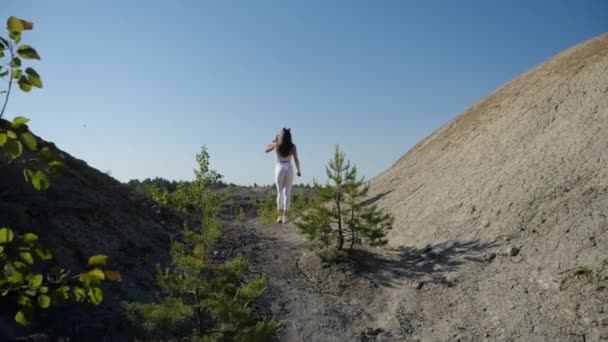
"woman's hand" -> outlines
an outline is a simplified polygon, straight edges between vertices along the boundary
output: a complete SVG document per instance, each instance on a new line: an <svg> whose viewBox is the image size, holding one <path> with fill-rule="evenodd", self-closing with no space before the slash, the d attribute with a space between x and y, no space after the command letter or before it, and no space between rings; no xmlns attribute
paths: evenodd
<svg viewBox="0 0 608 342"><path fill-rule="evenodd" d="M301 177L301 173L298 169L297 174L298 175L296 176Z"/></svg>

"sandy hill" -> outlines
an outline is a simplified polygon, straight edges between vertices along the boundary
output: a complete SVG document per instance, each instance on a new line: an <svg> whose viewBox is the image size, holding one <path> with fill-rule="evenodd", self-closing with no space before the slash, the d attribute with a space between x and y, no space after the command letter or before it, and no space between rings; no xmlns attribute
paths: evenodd
<svg viewBox="0 0 608 342"><path fill-rule="evenodd" d="M393 290L393 318L406 307L411 314L412 335L427 340L595 341L608 337L608 291L580 285L581 281L575 279L576 267L596 265L603 258L608 258L608 33L566 50L516 78L471 106L463 113L415 146L389 169L372 180L371 194L380 206L391 211L396 217L395 229L390 233L390 244L396 248L404 246L432 249L437 246L436 256L448 252L464 256L472 249L477 249L476 257L451 266L438 262L430 273L445 280L444 285L424 286L414 294Z"/></svg>

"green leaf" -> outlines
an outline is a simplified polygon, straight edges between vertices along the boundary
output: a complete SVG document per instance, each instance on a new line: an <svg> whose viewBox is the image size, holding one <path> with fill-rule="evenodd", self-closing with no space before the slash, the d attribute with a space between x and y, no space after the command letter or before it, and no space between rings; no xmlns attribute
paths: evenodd
<svg viewBox="0 0 608 342"><path fill-rule="evenodd" d="M47 286L41 286L38 290L39 293L48 293L48 289L49 290Z"/></svg>
<svg viewBox="0 0 608 342"><path fill-rule="evenodd" d="M22 284L24 281L24 277L22 273L18 271L15 271L12 275L7 278L8 282L12 284Z"/></svg>
<svg viewBox="0 0 608 342"><path fill-rule="evenodd" d="M21 134L20 138L24 145L31 151L36 151L37 147L37 143L36 140L33 135L29 132L24 132L26 133Z"/></svg>
<svg viewBox="0 0 608 342"><path fill-rule="evenodd" d="M17 43L19 43L21 40L21 32L14 32L14 31L9 33L9 37L15 41Z"/></svg>
<svg viewBox="0 0 608 342"><path fill-rule="evenodd" d="M21 60L20 58L16 57L15 57L11 60L10 65L13 68L17 68L21 66L22 65ZM20 70L19 71L20 73ZM14 73L15 75L15 72Z"/></svg>
<svg viewBox="0 0 608 342"><path fill-rule="evenodd" d="M16 322L23 326L28 326L31 322L31 314L28 314L28 312L29 311L21 309L23 310L18 311L14 318Z"/></svg>
<svg viewBox="0 0 608 342"><path fill-rule="evenodd" d="M32 184L36 190L45 190L50 186L50 182L46 174L40 170L39 170L35 172L32 178Z"/></svg>
<svg viewBox="0 0 608 342"><path fill-rule="evenodd" d="M28 252L20 252L19 255L21 258L23 260L28 264L32 265L34 262L33 256Z"/></svg>
<svg viewBox="0 0 608 342"><path fill-rule="evenodd" d="M34 251L39 258L44 261L47 261L52 259L52 254L49 249L45 248L38 248L34 249Z"/></svg>
<svg viewBox="0 0 608 342"><path fill-rule="evenodd" d="M103 271L99 268L95 268L85 273L80 276L82 282L86 284L90 283L91 282L96 283L100 281L105 279L105 275Z"/></svg>
<svg viewBox="0 0 608 342"><path fill-rule="evenodd" d="M31 299L27 296L22 295L20 296L19 297L17 303L21 306L31 306Z"/></svg>
<svg viewBox="0 0 608 342"><path fill-rule="evenodd" d="M38 240L38 236L36 234L32 233L25 233L23 237L24 241L25 242L29 244L30 244Z"/></svg>
<svg viewBox="0 0 608 342"><path fill-rule="evenodd" d="M30 121L30 119L22 116L18 116L14 118L11 123L11 127L14 129L17 129L23 125Z"/></svg>
<svg viewBox="0 0 608 342"><path fill-rule="evenodd" d="M17 50L17 54L21 57L25 59L35 59L40 60L40 57L35 49L28 45L20 45Z"/></svg>
<svg viewBox="0 0 608 342"><path fill-rule="evenodd" d="M8 228L1 228L0 231L0 243L9 243L13 240L14 236L14 234L12 230Z"/></svg>
<svg viewBox="0 0 608 342"><path fill-rule="evenodd" d="M4 147L6 155L11 159L16 159L20 157L22 153L22 146L20 142L16 140L10 139L5 143Z"/></svg>
<svg viewBox="0 0 608 342"><path fill-rule="evenodd" d="M5 77L10 73L8 72L10 71L6 70L2 72L0 72L0 77Z"/></svg>
<svg viewBox="0 0 608 342"><path fill-rule="evenodd" d="M51 148L44 146L40 151L40 156L41 158L46 160L49 161L55 158L55 157L54 153L49 149Z"/></svg>
<svg viewBox="0 0 608 342"><path fill-rule="evenodd" d="M50 306L51 302L51 298L48 296L43 294L38 296L38 303L41 308L46 309Z"/></svg>
<svg viewBox="0 0 608 342"><path fill-rule="evenodd" d="M32 85L36 87L41 88L43 87L41 79L39 74L32 68L28 68L30 67L26 68L25 72L29 77L29 79Z"/></svg>
<svg viewBox="0 0 608 342"><path fill-rule="evenodd" d="M75 300L80 303L84 301L86 298L86 293L84 289L80 287L74 287L73 290L73 295Z"/></svg>
<svg viewBox="0 0 608 342"><path fill-rule="evenodd" d="M106 265L107 261L107 256L105 255L94 255L89 258L88 265L93 267L102 266Z"/></svg>
<svg viewBox="0 0 608 342"><path fill-rule="evenodd" d="M22 74L22 73L21 69L15 69L14 71L13 69L13 73L12 75L13 79L19 79Z"/></svg>
<svg viewBox="0 0 608 342"><path fill-rule="evenodd" d="M55 160L48 163L50 173L54 175L56 175L60 173L63 169L64 167L64 163L60 161Z"/></svg>
<svg viewBox="0 0 608 342"><path fill-rule="evenodd" d="M35 274L37 275L33 275L29 281L30 281L31 286L36 287L36 288L40 287L43 281L43 275L41 274Z"/></svg>
<svg viewBox="0 0 608 342"><path fill-rule="evenodd" d="M1 255L4 251L4 246L0 246L0 253Z"/></svg>
<svg viewBox="0 0 608 342"><path fill-rule="evenodd" d="M21 261L17 261L19 260L15 261L14 260L13 265L14 267L19 270L25 270L27 268L27 264Z"/></svg>
<svg viewBox="0 0 608 342"><path fill-rule="evenodd" d="M0 147L4 146L6 142L8 139L8 137L6 133L0 133Z"/></svg>
<svg viewBox="0 0 608 342"><path fill-rule="evenodd" d="M88 290L87 295L89 302L93 303L93 304L97 305L101 303L103 299L103 294L102 290L98 287L92 287Z"/></svg>
<svg viewBox="0 0 608 342"><path fill-rule="evenodd" d="M18 84L19 86L22 91L27 92L31 91L32 87L32 84L27 77L22 75L19 79L18 82Z"/></svg>
<svg viewBox="0 0 608 342"><path fill-rule="evenodd" d="M7 30L10 32L21 32L25 30L32 30L33 28L33 23L13 16L12 16L8 18L7 23Z"/></svg>
<svg viewBox="0 0 608 342"><path fill-rule="evenodd" d="M16 139L17 138L17 134L14 131L8 130L6 134L7 134L8 138L12 139Z"/></svg>

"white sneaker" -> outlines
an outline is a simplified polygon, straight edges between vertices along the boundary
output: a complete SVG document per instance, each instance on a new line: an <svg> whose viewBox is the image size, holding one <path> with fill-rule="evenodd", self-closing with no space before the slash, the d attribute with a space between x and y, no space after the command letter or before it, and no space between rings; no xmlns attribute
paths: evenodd
<svg viewBox="0 0 608 342"><path fill-rule="evenodd" d="M288 220L286 216L283 216L282 221L283 224L288 223Z"/></svg>
<svg viewBox="0 0 608 342"><path fill-rule="evenodd" d="M280 216L279 216L276 221L278 223L283 223L283 218Z"/></svg>

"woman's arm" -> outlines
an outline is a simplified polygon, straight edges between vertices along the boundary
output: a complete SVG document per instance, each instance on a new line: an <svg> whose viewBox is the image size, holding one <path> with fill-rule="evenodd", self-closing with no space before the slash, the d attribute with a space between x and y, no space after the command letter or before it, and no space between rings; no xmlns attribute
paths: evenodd
<svg viewBox="0 0 608 342"><path fill-rule="evenodd" d="M271 152L272 151L276 148L276 144L278 140L278 136L275 136L275 137L272 143L268 145L265 151L267 153Z"/></svg>
<svg viewBox="0 0 608 342"><path fill-rule="evenodd" d="M267 153L268 153L274 150L276 146L276 142L275 144L274 142L267 146L267 147L265 151Z"/></svg>
<svg viewBox="0 0 608 342"><path fill-rule="evenodd" d="M297 171L297 176L301 177L300 162L297 153L297 149L295 145L294 144L292 152L294 159Z"/></svg>

